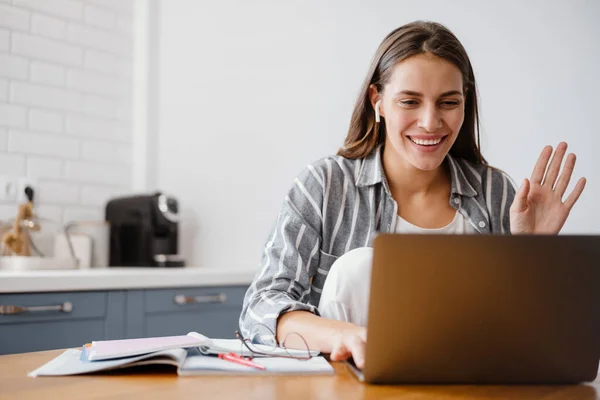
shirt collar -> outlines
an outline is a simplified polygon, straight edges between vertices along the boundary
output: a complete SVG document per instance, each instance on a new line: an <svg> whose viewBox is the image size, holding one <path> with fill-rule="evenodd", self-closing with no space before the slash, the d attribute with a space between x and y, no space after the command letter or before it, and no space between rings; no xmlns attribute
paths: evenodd
<svg viewBox="0 0 600 400"><path fill-rule="evenodd" d="M383 146L379 146L364 159L361 166L356 183L357 187L371 186L382 182L384 173L382 163L382 152ZM449 167L451 179L451 192L462 196L473 197L477 196L477 191L468 180L461 164L449 154L445 157Z"/></svg>
<svg viewBox="0 0 600 400"><path fill-rule="evenodd" d="M382 182L383 178L383 168L381 160L381 153L383 146L379 146L373 151L363 160L356 183L357 187L371 186Z"/></svg>

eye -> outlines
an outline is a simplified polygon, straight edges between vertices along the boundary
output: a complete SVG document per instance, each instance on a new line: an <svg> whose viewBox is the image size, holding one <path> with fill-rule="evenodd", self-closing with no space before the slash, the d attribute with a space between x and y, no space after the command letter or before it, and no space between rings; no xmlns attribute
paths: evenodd
<svg viewBox="0 0 600 400"><path fill-rule="evenodd" d="M456 100L445 100L440 103L443 108L450 109L457 107L460 103L460 101Z"/></svg>
<svg viewBox="0 0 600 400"><path fill-rule="evenodd" d="M406 106L413 106L418 104L418 101L410 99L408 100L403 100L399 101L400 104Z"/></svg>

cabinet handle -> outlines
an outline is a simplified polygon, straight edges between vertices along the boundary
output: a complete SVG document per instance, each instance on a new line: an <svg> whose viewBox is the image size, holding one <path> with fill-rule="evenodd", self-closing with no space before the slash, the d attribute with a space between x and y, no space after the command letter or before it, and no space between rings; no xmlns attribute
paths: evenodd
<svg viewBox="0 0 600 400"><path fill-rule="evenodd" d="M224 293L218 293L220 294L212 295L194 296L178 295L174 296L174 302L179 305L194 304L224 303L227 299L227 295Z"/></svg>
<svg viewBox="0 0 600 400"><path fill-rule="evenodd" d="M60 305L42 306L33 306L27 307L28 306L5 305L0 305L0 315L12 315L33 312L60 311L59 312L69 313L73 311L73 306L71 302L64 302Z"/></svg>

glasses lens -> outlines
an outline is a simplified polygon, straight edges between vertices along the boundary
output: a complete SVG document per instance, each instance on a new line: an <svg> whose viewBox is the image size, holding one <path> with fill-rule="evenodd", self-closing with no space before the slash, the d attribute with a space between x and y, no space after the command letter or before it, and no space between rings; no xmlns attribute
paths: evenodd
<svg viewBox="0 0 600 400"><path fill-rule="evenodd" d="M282 342L282 346L285 350L288 356L299 359L310 359L311 355L309 347L305 339L299 333L292 332L286 336L285 340Z"/></svg>
<svg viewBox="0 0 600 400"><path fill-rule="evenodd" d="M270 328L263 324L255 324L250 333L250 340L246 340L246 343L250 349L254 352L259 354L264 353L269 354L275 351L277 347L277 343L276 338L274 332Z"/></svg>

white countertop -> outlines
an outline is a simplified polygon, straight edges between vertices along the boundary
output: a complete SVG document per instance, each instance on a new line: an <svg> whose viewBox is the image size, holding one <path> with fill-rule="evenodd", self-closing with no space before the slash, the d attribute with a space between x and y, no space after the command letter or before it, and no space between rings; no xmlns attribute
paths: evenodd
<svg viewBox="0 0 600 400"><path fill-rule="evenodd" d="M249 269L208 268L202 267L168 268L140 268L136 267L122 268L112 268L106 268L75 270L43 270L21 271L0 271L0 293L47 292L70 291L135 289L156 288L246 285L250 284L256 271Z"/></svg>

